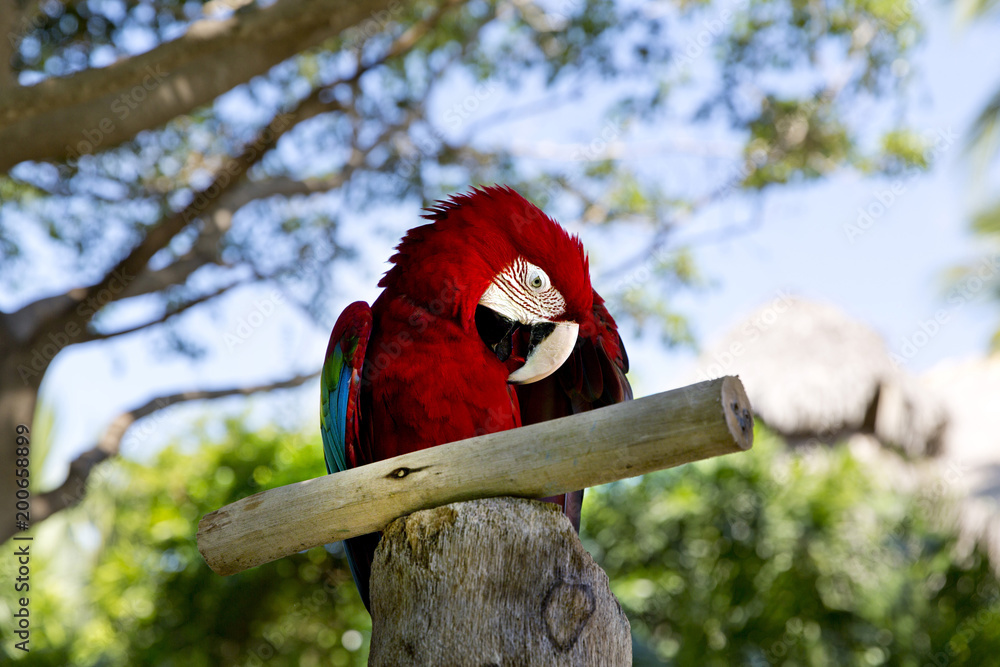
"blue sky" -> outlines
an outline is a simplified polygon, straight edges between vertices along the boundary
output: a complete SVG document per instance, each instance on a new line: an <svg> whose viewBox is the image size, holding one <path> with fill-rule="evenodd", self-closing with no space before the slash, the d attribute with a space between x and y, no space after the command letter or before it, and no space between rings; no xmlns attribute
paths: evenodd
<svg viewBox="0 0 1000 667"><path fill-rule="evenodd" d="M698 265L710 286L673 295L673 304L690 318L701 345L708 344L758 305L786 292L835 304L882 334L892 352L902 352L925 322L944 312L947 320L904 364L917 374L947 359L983 355L1000 310L980 297L962 305L948 302L942 274L948 267L973 260L985 252L968 232L968 218L982 192L976 193L963 143L971 121L1000 81L1000 51L1000 25L987 23L971 28L956 26L950 9L924 4L927 37L908 65L916 77L910 114L914 127L944 140L930 172L909 177L873 179L844 170L816 184L775 189L761 201L760 224L751 230L695 248ZM44 400L56 409L56 443L44 474L50 483L61 478L70 459L89 446L115 415L152 397L175 391L262 382L316 369L322 358L329 330L321 330L278 293L267 288L242 290L216 309L190 315L193 328L212 350L201 364L162 355L148 335L71 348L60 355L42 387ZM124 441L124 453L142 458L206 411L244 412L254 424L276 420L289 426L316 425L317 389L312 385L280 397L176 407L134 428ZM637 338L626 328L625 339L633 364L633 381L639 396L654 393L688 382L696 371L693 351L665 349L656 335ZM372 237L361 223L345 232L363 240L359 268L336 269L343 296L325 324L332 325L341 307L356 299L374 300L375 285L396 238ZM564 115L499 129L498 136L513 137L528 150L559 150L560 136L586 140L604 125L590 117L574 135L573 120ZM694 218L678 239L748 218L750 206L735 199ZM597 273L636 250L633 242L604 246L584 227L565 220L566 225L591 242ZM442 116L471 94L483 98L466 123L501 106L500 94L465 89L453 100L439 100ZM417 210L379 209L380 222L402 229L417 222ZM682 149L700 145L698 139L665 129L658 138ZM114 324L124 326L142 320L140 311L123 312ZM872 216L858 236L860 211ZM599 292L614 287L594 280ZM683 178L683 169L664 178Z"/></svg>
<svg viewBox="0 0 1000 667"><path fill-rule="evenodd" d="M769 196L760 229L730 242L699 249L698 257L705 270L719 281L719 289L689 305L706 342L746 312L746 305L771 300L780 289L833 303L879 332L912 372L919 373L946 359L982 355L997 322L995 305L981 303L982 293L961 307L949 300L943 273L954 265L978 260L987 250L968 232L968 218L983 194L975 190L965 143L969 125L999 83L1000 51L994 47L999 33L997 24L957 28L947 7L926 7L927 39L910 66L923 81L915 86L911 116L914 127L941 141L931 172L900 178L866 178L844 171L814 186L784 189ZM914 337L921 324L945 311L947 322L925 346L912 353Z"/></svg>

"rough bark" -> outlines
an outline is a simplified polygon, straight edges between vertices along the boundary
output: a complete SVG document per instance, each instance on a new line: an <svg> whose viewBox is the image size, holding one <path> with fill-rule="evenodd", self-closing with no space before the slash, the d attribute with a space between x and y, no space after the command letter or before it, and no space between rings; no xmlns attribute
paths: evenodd
<svg viewBox="0 0 1000 667"><path fill-rule="evenodd" d="M22 376L18 369L31 366L31 357L6 351L0 351L0 437L5 465L0 466L0 503L8 513L0 527L4 536L12 535L15 531L13 512L16 499L15 494L16 490L14 470L16 433L17 426L22 424L31 429L36 405L39 385L42 374ZM7 537L0 537L1 544Z"/></svg>
<svg viewBox="0 0 1000 667"><path fill-rule="evenodd" d="M370 18L376 30L385 26L387 18L375 22L376 15L392 17L387 0L283 0L269 7L250 10L224 20L204 20L193 24L186 34L153 50L105 67L6 91L0 106L0 173L25 160L64 160L111 148L135 136L139 131L154 128L209 102L234 87L268 71L271 67Z"/></svg>
<svg viewBox="0 0 1000 667"><path fill-rule="evenodd" d="M584 549L566 517L552 504L513 498L496 498L452 504L402 517L388 526L377 549L372 571L371 592L373 628L369 665L545 665L581 665L622 666L631 664L630 626L603 572Z"/></svg>
<svg viewBox="0 0 1000 667"><path fill-rule="evenodd" d="M21 14L16 0L0 0L0 92L5 92L16 85L16 76L11 64L13 52L15 45L20 42L20 38L15 29L17 21Z"/></svg>

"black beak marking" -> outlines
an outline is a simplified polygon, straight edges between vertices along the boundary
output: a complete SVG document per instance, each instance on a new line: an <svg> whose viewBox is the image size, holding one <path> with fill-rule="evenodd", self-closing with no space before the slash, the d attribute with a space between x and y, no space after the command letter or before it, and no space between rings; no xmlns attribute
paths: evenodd
<svg viewBox="0 0 1000 667"><path fill-rule="evenodd" d="M528 350L529 354L533 349L550 335L556 329L556 324L551 322L541 322L531 326L530 332L530 340Z"/></svg>
<svg viewBox="0 0 1000 667"><path fill-rule="evenodd" d="M513 334L516 329L516 323L501 339L493 348L496 355L499 361L504 362L510 357L513 347Z"/></svg>
<svg viewBox="0 0 1000 667"><path fill-rule="evenodd" d="M505 362L511 355L513 347L513 335L519 324L485 306L478 305L476 309L475 316L475 321L478 333L484 342L496 355L501 362Z"/></svg>
<svg viewBox="0 0 1000 667"><path fill-rule="evenodd" d="M484 342L496 355L501 362L505 362L513 352L513 337L518 328L528 326L516 321L512 320L487 307L480 305L476 307L475 320L478 333ZM530 355L531 351L556 330L556 324L552 322L540 322L530 326L530 335L526 354Z"/></svg>

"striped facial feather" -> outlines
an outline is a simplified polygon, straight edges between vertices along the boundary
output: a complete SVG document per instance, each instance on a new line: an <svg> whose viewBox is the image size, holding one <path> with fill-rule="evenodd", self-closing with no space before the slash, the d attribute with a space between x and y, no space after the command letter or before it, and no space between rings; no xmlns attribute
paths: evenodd
<svg viewBox="0 0 1000 667"><path fill-rule="evenodd" d="M554 320L566 312L566 302L563 296L552 284L547 274L539 267L526 261L523 257L518 257L515 261L500 272L493 280L480 299L479 304L488 307L513 319L528 324Z"/></svg>

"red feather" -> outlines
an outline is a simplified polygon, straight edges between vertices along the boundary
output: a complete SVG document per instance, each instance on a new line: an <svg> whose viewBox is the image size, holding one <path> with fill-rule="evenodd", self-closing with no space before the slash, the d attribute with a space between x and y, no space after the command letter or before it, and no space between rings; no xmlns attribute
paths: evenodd
<svg viewBox="0 0 1000 667"><path fill-rule="evenodd" d="M614 321L591 286L587 259L580 241L510 188L488 187L454 197L427 210L430 223L409 230L390 259L393 266L378 284L385 289L371 307L372 323L360 385L358 465L441 444L574 413L631 398L631 390L625 375L629 366ZM574 353L556 373L536 383L513 387L506 382L511 370L480 338L474 322L477 303L495 277L519 257L543 268L567 304L561 320L577 322L580 333ZM378 536L367 536L348 541L353 557L369 565ZM557 499L578 528L581 491ZM367 581L359 582L363 598L368 604Z"/></svg>

